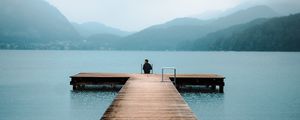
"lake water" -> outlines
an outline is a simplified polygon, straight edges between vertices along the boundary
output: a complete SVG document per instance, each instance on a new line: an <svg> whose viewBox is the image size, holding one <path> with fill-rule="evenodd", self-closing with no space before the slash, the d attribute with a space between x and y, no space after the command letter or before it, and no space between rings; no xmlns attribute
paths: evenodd
<svg viewBox="0 0 300 120"><path fill-rule="evenodd" d="M0 120L55 120L59 119L70 120L98 120L117 94L117 92L82 91L74 92L69 84L70 76L80 72L102 72L125 73L140 73L140 65L146 57L154 66L154 72L159 73L161 67L168 66L173 66L177 68L179 73L214 73L226 76L224 94L214 93L200 93L186 92L181 94L199 119L206 120L256 120L260 119L285 120L300 120L300 52L134 52L130 51L126 52L116 51L12 51L0 50Z"/></svg>

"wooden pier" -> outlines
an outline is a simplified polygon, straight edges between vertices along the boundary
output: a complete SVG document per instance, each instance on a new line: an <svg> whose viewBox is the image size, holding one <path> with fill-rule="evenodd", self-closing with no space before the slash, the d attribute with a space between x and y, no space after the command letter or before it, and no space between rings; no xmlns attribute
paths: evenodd
<svg viewBox="0 0 300 120"><path fill-rule="evenodd" d="M211 74L180 74L176 76L176 82L171 80L174 80L174 76L170 75L165 75L164 78L165 78L163 82L161 80L162 76L158 74L116 74L94 73L80 73L71 77L72 79L70 83L75 90L83 87L86 85L119 84L124 85L112 103L103 115L101 119L193 119L197 119L187 104L183 99L180 94L177 90L176 87L180 88L181 86L188 85L202 85L211 86L215 89L218 84L220 92L223 92L224 81L224 77L219 75Z"/></svg>

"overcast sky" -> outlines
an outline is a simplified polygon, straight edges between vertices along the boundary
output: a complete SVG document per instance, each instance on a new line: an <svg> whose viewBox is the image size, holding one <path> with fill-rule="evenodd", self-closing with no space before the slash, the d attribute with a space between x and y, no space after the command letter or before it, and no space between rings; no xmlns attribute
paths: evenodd
<svg viewBox="0 0 300 120"><path fill-rule="evenodd" d="M137 31L145 28L155 24L159 24L171 20L175 18L191 16L198 15L212 11L224 11L236 7L240 5L250 5L255 4L259 5L264 4L272 7L284 13L291 12L300 11L300 0L46 0L51 4L59 9L70 21L80 23L92 21L96 21L112 27L118 28L122 30L131 31Z"/></svg>

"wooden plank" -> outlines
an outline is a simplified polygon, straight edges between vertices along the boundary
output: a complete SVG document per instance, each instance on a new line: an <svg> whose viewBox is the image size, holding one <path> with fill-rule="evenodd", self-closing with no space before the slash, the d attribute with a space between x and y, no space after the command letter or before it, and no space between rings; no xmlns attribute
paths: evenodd
<svg viewBox="0 0 300 120"><path fill-rule="evenodd" d="M149 74L150 75L140 74L129 74L130 78L122 88L112 103L103 115L101 119L189 119L193 120L197 118L195 116L187 104L183 99L180 94L176 89L173 84L169 79L161 83L161 75Z"/></svg>

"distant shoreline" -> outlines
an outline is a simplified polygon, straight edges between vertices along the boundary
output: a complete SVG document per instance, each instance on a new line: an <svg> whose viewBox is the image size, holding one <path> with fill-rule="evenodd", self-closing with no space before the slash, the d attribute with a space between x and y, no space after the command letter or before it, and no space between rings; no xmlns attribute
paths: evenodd
<svg viewBox="0 0 300 120"><path fill-rule="evenodd" d="M0 49L0 51L102 51L106 52L104 51L115 52L300 52L300 51L196 51L180 50L95 50L79 49L68 49L64 50L52 49Z"/></svg>

